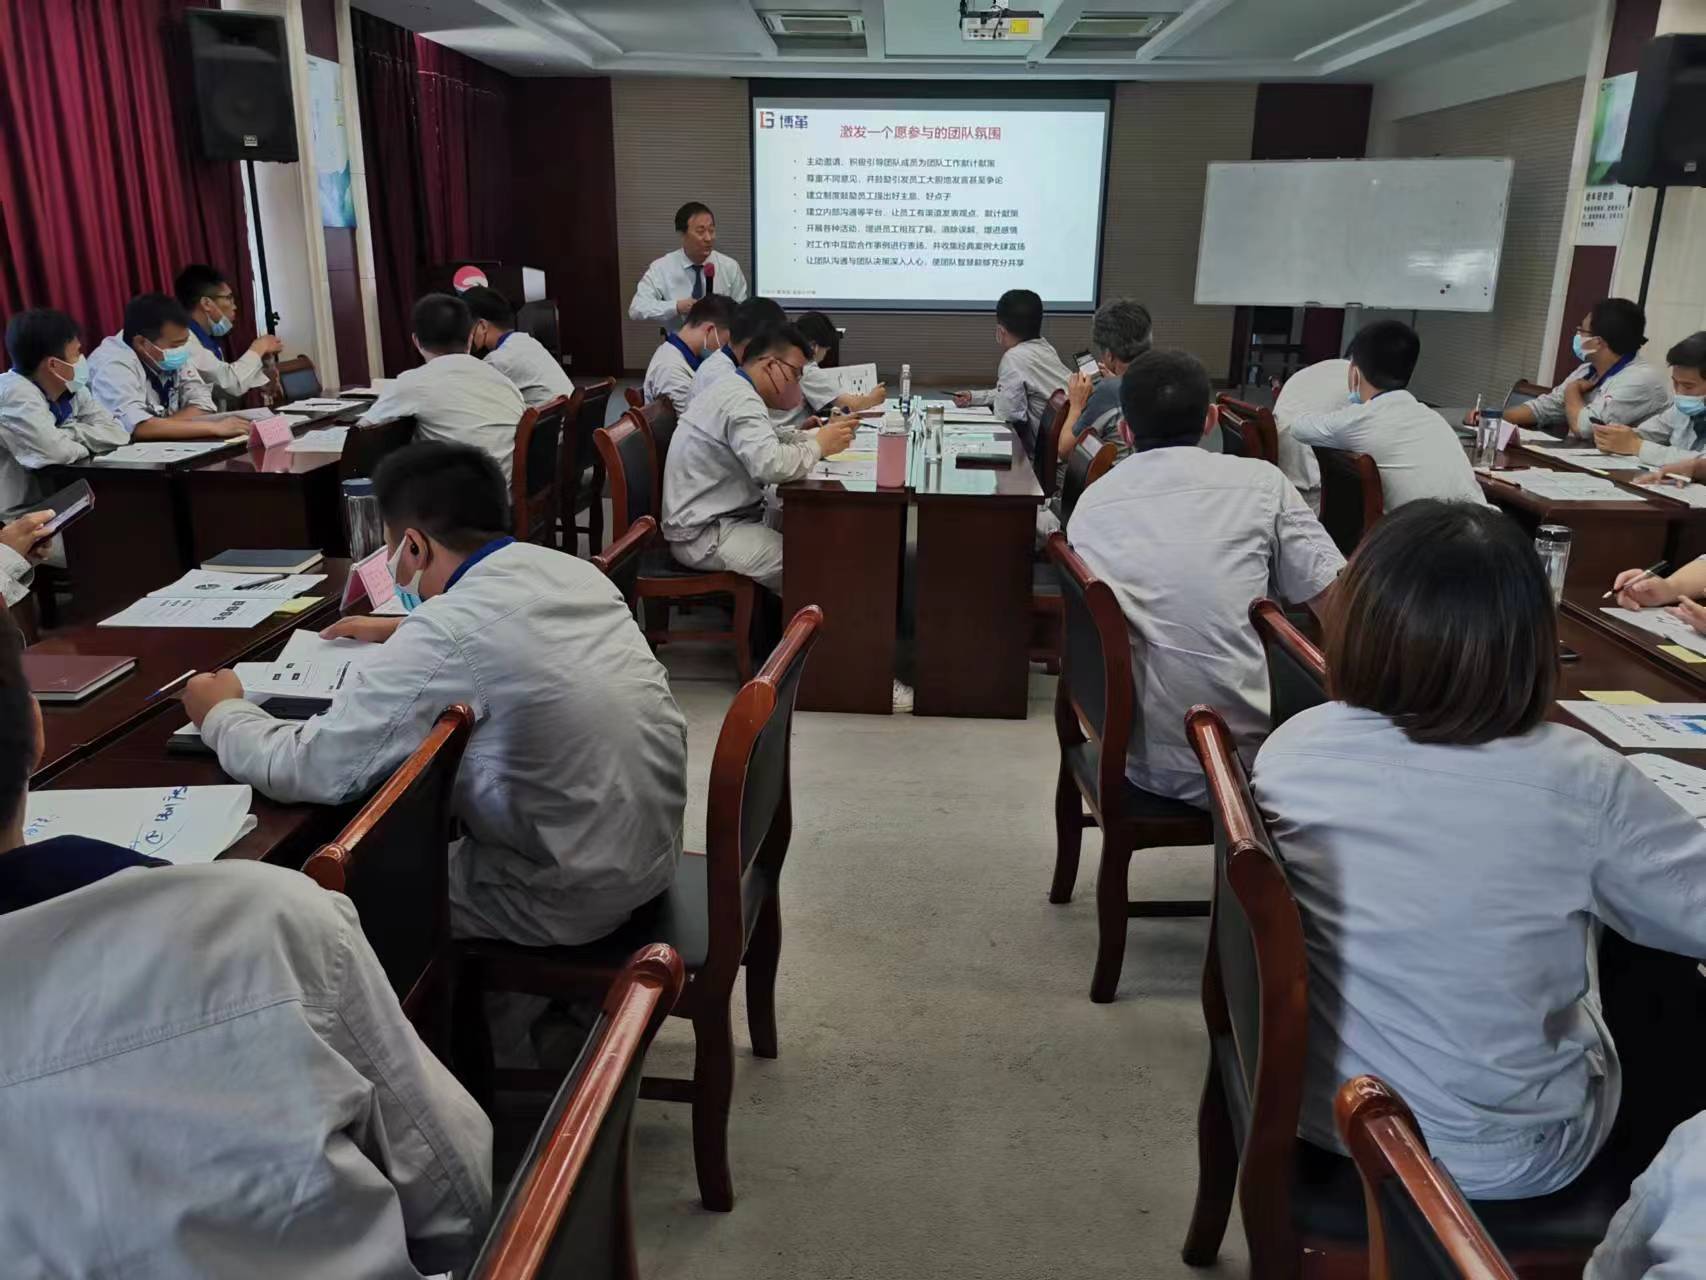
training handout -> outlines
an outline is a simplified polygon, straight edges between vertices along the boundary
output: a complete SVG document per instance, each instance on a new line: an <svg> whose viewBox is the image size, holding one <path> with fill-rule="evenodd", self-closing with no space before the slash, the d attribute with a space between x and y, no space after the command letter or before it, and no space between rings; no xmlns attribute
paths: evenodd
<svg viewBox="0 0 1706 1280"><path fill-rule="evenodd" d="M1706 819L1706 771L1657 754L1639 753L1627 758L1691 816L1697 819Z"/></svg>
<svg viewBox="0 0 1706 1280"><path fill-rule="evenodd" d="M1650 486L1652 493L1661 499L1671 499L1696 508L1706 507L1706 485L1690 483L1686 485L1676 486L1667 484Z"/></svg>
<svg viewBox="0 0 1706 1280"><path fill-rule="evenodd" d="M1539 454L1591 470L1600 471L1644 471L1652 469L1651 465L1642 461L1638 456L1606 454L1590 449L1574 449L1563 447L1532 446L1530 451Z"/></svg>
<svg viewBox="0 0 1706 1280"><path fill-rule="evenodd" d="M1559 701L1558 705L1584 724L1598 732L1618 747L1657 750L1706 750L1706 703L1657 703L1646 705L1623 705L1586 701Z"/></svg>
<svg viewBox="0 0 1706 1280"><path fill-rule="evenodd" d="M1611 480L1591 473L1540 469L1494 472L1495 479L1516 485L1537 496L1555 501L1642 501L1641 497L1618 488Z"/></svg>
<svg viewBox="0 0 1706 1280"><path fill-rule="evenodd" d="M233 668L244 688L245 696L257 701L276 694L334 699L352 687L359 678L361 667L384 652L380 645L352 639L324 639L311 629L294 631L279 657L272 662L239 663Z"/></svg>
<svg viewBox="0 0 1706 1280"><path fill-rule="evenodd" d="M342 453L350 428L345 426L310 429L292 442L288 447L290 452L317 452Z"/></svg>
<svg viewBox="0 0 1706 1280"><path fill-rule="evenodd" d="M326 574L299 574L268 582L261 575L199 570L191 570L175 582L149 593L149 598L223 599L243 601L288 599L301 594L326 579Z"/></svg>
<svg viewBox="0 0 1706 1280"><path fill-rule="evenodd" d="M187 442L153 441L129 444L87 459L89 465L113 465L131 463L163 463L183 460L228 447L230 441L197 441Z"/></svg>
<svg viewBox="0 0 1706 1280"><path fill-rule="evenodd" d="M98 624L103 627L148 627L246 629L259 625L278 610L278 601L264 597L258 600L223 597L201 598L161 597L147 596Z"/></svg>
<svg viewBox="0 0 1706 1280"><path fill-rule="evenodd" d="M100 840L178 864L210 862L258 825L251 813L252 789L244 784L195 786L33 791L27 797L24 832L26 844L68 835Z"/></svg>
<svg viewBox="0 0 1706 1280"><path fill-rule="evenodd" d="M1603 607L1601 612L1629 626L1642 630L1659 637L1668 643L1676 644L1700 654L1706 654L1706 636L1694 630L1690 625L1667 610L1660 608L1633 610L1617 607Z"/></svg>
<svg viewBox="0 0 1706 1280"><path fill-rule="evenodd" d="M874 390L877 384L877 369L874 363L857 365L830 369L819 369L819 373L834 379L838 393L864 394Z"/></svg>

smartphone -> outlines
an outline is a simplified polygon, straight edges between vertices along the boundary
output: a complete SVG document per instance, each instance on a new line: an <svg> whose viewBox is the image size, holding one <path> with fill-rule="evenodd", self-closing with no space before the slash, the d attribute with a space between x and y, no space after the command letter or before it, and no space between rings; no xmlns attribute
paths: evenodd
<svg viewBox="0 0 1706 1280"><path fill-rule="evenodd" d="M1074 361L1079 371L1092 378L1098 377L1099 371L1098 363L1090 351L1086 350L1075 354Z"/></svg>
<svg viewBox="0 0 1706 1280"><path fill-rule="evenodd" d="M39 529L37 542L53 536L93 508L94 494L88 482L80 480L55 494L40 504L33 505L30 509L38 511L46 509L54 512L54 516Z"/></svg>

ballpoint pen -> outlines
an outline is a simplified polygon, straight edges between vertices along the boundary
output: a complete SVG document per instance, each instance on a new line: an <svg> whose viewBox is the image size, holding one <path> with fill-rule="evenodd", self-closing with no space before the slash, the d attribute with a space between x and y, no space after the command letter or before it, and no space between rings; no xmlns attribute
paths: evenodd
<svg viewBox="0 0 1706 1280"><path fill-rule="evenodd" d="M1668 566L1667 562L1661 559L1632 579L1619 587L1614 586L1611 590L1606 591L1601 598L1610 599L1620 591L1627 590L1663 572Z"/></svg>

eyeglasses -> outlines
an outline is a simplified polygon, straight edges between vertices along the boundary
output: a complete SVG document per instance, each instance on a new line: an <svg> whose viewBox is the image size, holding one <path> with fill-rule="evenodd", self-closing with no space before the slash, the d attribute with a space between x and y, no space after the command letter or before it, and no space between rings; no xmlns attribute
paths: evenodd
<svg viewBox="0 0 1706 1280"><path fill-rule="evenodd" d="M796 365L779 357L772 357L774 363L789 372L788 382L798 382L803 375L804 365Z"/></svg>
<svg viewBox="0 0 1706 1280"><path fill-rule="evenodd" d="M1575 329L1575 334L1585 337L1592 337L1596 336L1592 330L1586 326L1578 325Z"/></svg>

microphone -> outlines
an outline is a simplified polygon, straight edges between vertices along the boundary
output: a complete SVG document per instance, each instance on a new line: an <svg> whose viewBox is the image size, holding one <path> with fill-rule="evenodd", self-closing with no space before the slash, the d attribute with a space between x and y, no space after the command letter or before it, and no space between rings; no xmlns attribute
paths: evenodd
<svg viewBox="0 0 1706 1280"><path fill-rule="evenodd" d="M715 266L713 261L707 260L703 265L703 275L705 282L705 291L707 295L714 293Z"/></svg>

